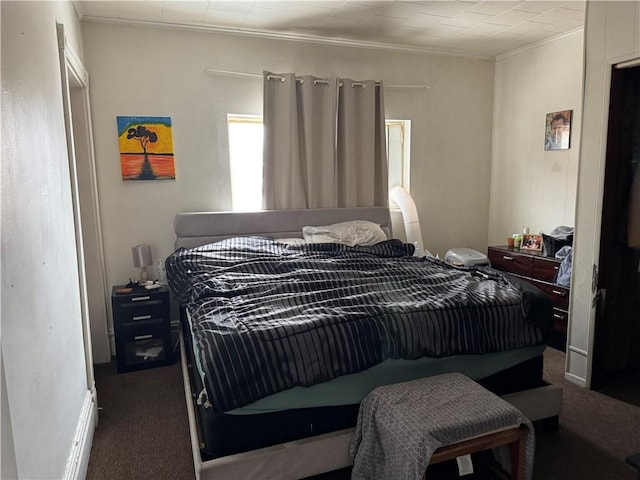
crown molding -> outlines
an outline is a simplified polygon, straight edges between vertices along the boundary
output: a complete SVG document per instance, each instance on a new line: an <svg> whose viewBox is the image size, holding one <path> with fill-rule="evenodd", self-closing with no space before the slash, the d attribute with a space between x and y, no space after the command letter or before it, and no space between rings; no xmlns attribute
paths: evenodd
<svg viewBox="0 0 640 480"><path fill-rule="evenodd" d="M78 19L78 20L82 21L84 14L84 10L80 1L78 0L71 0L71 3Z"/></svg>
<svg viewBox="0 0 640 480"><path fill-rule="evenodd" d="M578 27L574 29L545 39L534 43L529 44L507 52L500 54L495 57L496 62L500 61L512 56L517 55L529 50L534 49L547 44L552 43L559 40L570 36L578 32L584 31L584 27Z"/></svg>
<svg viewBox="0 0 640 480"><path fill-rule="evenodd" d="M85 15L80 19L84 22L115 24L129 26L137 26L184 30L240 36L281 40L303 43L310 43L380 50L388 50L429 55L457 57L479 60L494 60L494 56L471 54L454 51L381 43L332 38L328 38L276 32L233 29L211 26L201 26L182 24L108 18Z"/></svg>

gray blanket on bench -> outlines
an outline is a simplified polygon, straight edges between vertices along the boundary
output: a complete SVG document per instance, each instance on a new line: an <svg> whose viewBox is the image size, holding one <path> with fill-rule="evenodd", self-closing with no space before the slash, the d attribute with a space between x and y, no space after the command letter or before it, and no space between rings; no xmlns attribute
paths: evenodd
<svg viewBox="0 0 640 480"><path fill-rule="evenodd" d="M419 480L423 477L432 455L439 448L466 439L522 424L528 425L529 431L525 440L525 480L531 480L534 459L535 435L531 422L516 408L460 373L449 373L432 377L376 388L364 399L360 407L356 430L350 446L350 453L353 460L352 479L399 480ZM505 447L496 449L496 456L506 471L510 471L509 450Z"/></svg>

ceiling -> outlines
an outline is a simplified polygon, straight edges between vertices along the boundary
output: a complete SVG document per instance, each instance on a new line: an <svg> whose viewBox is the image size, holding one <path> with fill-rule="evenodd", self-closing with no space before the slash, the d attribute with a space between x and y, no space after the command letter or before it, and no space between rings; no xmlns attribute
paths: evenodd
<svg viewBox="0 0 640 480"><path fill-rule="evenodd" d="M400 48L421 51L491 57L576 30L584 26L585 0L556 1L540 0L519 1L497 0L447 0L425 1L401 0L207 0L185 1L153 0L132 1L119 0L115 1L75 1L82 20L97 21L109 21L170 26L196 27L220 32L371 46Z"/></svg>

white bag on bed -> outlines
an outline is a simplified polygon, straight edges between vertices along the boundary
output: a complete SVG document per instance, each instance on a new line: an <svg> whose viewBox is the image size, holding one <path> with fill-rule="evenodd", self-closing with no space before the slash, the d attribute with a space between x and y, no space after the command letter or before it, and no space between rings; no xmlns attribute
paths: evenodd
<svg viewBox="0 0 640 480"><path fill-rule="evenodd" d="M303 234L304 238L307 243L338 243L353 246L359 245L364 246L374 245L387 239L386 235L379 224L362 220L356 220L333 224L326 226L307 226L303 227Z"/></svg>

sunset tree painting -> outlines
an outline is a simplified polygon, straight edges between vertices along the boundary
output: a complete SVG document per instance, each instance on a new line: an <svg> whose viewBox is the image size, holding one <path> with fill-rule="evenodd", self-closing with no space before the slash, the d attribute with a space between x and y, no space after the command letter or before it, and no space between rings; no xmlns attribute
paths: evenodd
<svg viewBox="0 0 640 480"><path fill-rule="evenodd" d="M122 179L126 181L131 180L160 180L175 179L174 155L172 141L171 119L167 117L133 117L117 116L117 122Z"/></svg>

